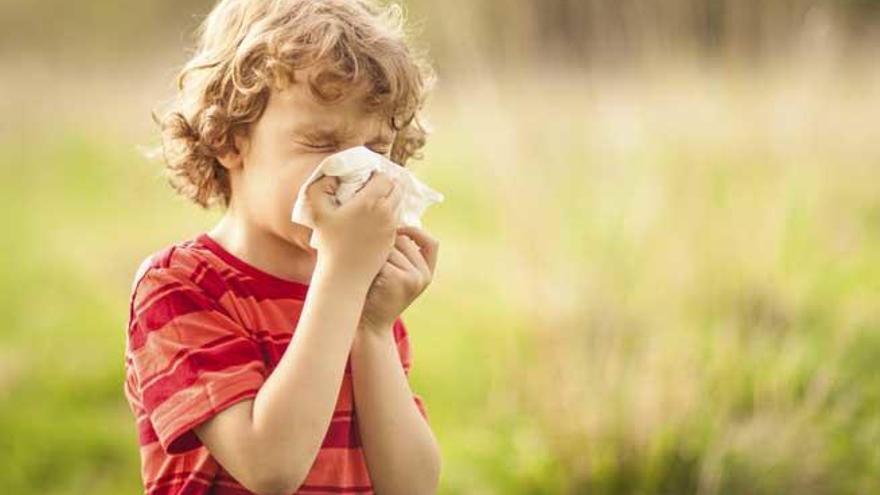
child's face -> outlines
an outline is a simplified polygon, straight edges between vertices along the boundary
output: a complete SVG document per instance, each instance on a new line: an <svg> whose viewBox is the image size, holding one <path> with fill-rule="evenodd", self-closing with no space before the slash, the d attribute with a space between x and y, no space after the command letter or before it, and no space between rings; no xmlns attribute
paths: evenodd
<svg viewBox="0 0 880 495"><path fill-rule="evenodd" d="M308 242L311 229L290 221L290 214L300 187L323 158L338 151L361 144L388 157L395 134L385 120L373 113L368 113L361 108L365 87L354 88L341 100L331 105L323 104L311 94L304 76L300 71L297 82L280 91L272 91L263 115L250 129L249 137L236 139L238 154L222 157L221 161L230 169L233 214L241 215L248 226L279 237L308 251L313 251Z"/></svg>

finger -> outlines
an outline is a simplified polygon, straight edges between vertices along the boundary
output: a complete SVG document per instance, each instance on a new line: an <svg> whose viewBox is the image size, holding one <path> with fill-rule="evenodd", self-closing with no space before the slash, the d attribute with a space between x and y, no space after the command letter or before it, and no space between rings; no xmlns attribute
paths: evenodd
<svg viewBox="0 0 880 495"><path fill-rule="evenodd" d="M395 184L391 192L385 197L379 200L388 204L398 217L400 216L400 211L402 207L402 202L404 194L403 188L395 182Z"/></svg>
<svg viewBox="0 0 880 495"><path fill-rule="evenodd" d="M417 270L428 280L431 276L431 271L421 253L417 244L411 239L404 235L398 235L397 238L396 245L407 258L412 265Z"/></svg>
<svg viewBox="0 0 880 495"><path fill-rule="evenodd" d="M306 195L309 196L313 194L318 194L322 193L327 194L335 194L337 187L338 189L339 178L335 176L324 175L310 184L306 190Z"/></svg>
<svg viewBox="0 0 880 495"><path fill-rule="evenodd" d="M308 186L306 190L306 203L315 213L320 214L329 208L338 204L335 195L339 181L338 177L325 175Z"/></svg>
<svg viewBox="0 0 880 495"><path fill-rule="evenodd" d="M406 270L399 267L394 264L389 260L384 263L382 268L380 269L380 273L388 277L394 277L401 278L405 276Z"/></svg>
<svg viewBox="0 0 880 495"><path fill-rule="evenodd" d="M363 187L356 192L350 201L367 201L385 197L391 193L394 187L394 182L389 175L379 170L374 170Z"/></svg>
<svg viewBox="0 0 880 495"><path fill-rule="evenodd" d="M400 201L403 196L403 188L395 179L390 179L392 183L392 187L388 192L381 200L386 201L393 205Z"/></svg>
<svg viewBox="0 0 880 495"><path fill-rule="evenodd" d="M417 271L417 269L411 262L406 255L402 252L396 241L395 245L389 254L388 261L397 267L404 271Z"/></svg>
<svg viewBox="0 0 880 495"><path fill-rule="evenodd" d="M389 200L396 197L401 195L402 191L402 188L398 182L398 181L388 176L391 183L391 187L385 195L384 198L385 200Z"/></svg>
<svg viewBox="0 0 880 495"><path fill-rule="evenodd" d="M430 273L433 274L436 267L439 244L438 240L423 229L413 226L404 225L397 228L397 233L405 235L411 238L418 246L430 270Z"/></svg>

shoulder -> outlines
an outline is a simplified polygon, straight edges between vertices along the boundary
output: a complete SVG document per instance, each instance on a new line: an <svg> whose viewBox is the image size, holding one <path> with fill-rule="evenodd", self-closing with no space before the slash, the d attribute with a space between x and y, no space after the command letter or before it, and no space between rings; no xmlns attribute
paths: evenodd
<svg viewBox="0 0 880 495"><path fill-rule="evenodd" d="M160 290L173 287L188 288L204 292L211 293L210 287L205 287L204 282L209 274L217 274L213 268L214 262L205 249L192 239L188 239L170 244L152 252L141 260L135 272L131 285L131 303L133 308L141 305L144 300ZM210 279L215 280L215 276Z"/></svg>
<svg viewBox="0 0 880 495"><path fill-rule="evenodd" d="M216 264L201 245L192 240L186 240L168 245L149 254L140 262L132 281L129 303L128 335L127 346L134 351L152 342L152 350L164 345L169 353L184 342L189 345L200 339L204 340L223 332L239 332L238 322L230 314L221 301L221 296L225 291L225 283Z"/></svg>

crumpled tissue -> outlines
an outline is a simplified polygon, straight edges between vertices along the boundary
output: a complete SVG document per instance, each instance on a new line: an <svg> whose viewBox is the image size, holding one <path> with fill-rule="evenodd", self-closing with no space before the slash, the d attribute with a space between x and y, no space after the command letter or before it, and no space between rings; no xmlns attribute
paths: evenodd
<svg viewBox="0 0 880 495"><path fill-rule="evenodd" d="M348 201L364 184L369 178L373 170L380 170L388 174L392 180L396 181L398 187L403 187L403 196L400 211L399 225L421 227L421 217L425 209L432 204L442 202L444 196L417 179L410 170L363 146L355 146L330 155L323 159L300 188L291 213L291 221L315 229L315 223L310 211L306 206L305 192L309 185L327 175L339 177L339 185L335 196L340 205ZM309 243L314 249L320 249L320 236L318 230L313 230Z"/></svg>

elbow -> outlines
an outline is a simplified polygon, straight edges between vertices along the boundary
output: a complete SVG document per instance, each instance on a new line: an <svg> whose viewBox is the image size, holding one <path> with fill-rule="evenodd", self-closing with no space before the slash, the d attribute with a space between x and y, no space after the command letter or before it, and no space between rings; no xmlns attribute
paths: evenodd
<svg viewBox="0 0 880 495"><path fill-rule="evenodd" d="M250 459L252 463L250 469L252 484L248 489L257 495L290 495L298 491L305 481L317 455L317 449L312 449L308 455L299 450L292 454L273 443L262 443L260 448L251 452Z"/></svg>
<svg viewBox="0 0 880 495"><path fill-rule="evenodd" d="M299 485L293 485L282 481L280 482L271 481L267 483L265 482L259 486L255 486L252 488L247 488L256 495L290 495L296 492Z"/></svg>
<svg viewBox="0 0 880 495"><path fill-rule="evenodd" d="M429 449L429 454L425 462L426 467L423 479L423 490L417 493L436 494L439 487L442 468L442 458L439 446L435 440L431 442L432 449Z"/></svg>
<svg viewBox="0 0 880 495"><path fill-rule="evenodd" d="M435 494L439 488L442 468L442 458L438 447L435 442L435 446L433 451L432 462L429 463L428 473L426 477L426 481L427 485L425 493Z"/></svg>
<svg viewBox="0 0 880 495"><path fill-rule="evenodd" d="M436 443L433 443L433 448L429 450L422 463L422 469L418 470L419 474L412 480L406 493L410 494L429 495L437 494L439 488L442 466L442 462L440 452Z"/></svg>
<svg viewBox="0 0 880 495"><path fill-rule="evenodd" d="M294 475L277 472L277 473L264 476L255 480L248 489L257 495L290 495L296 492L304 482L305 477L301 475Z"/></svg>
<svg viewBox="0 0 880 495"><path fill-rule="evenodd" d="M246 488L257 495L290 495L296 492L305 481L311 464L307 466L299 462L287 463L283 466L273 462L266 462L267 458L263 456L261 465L252 470L251 483ZM294 467L290 467L291 463Z"/></svg>

